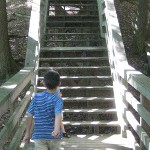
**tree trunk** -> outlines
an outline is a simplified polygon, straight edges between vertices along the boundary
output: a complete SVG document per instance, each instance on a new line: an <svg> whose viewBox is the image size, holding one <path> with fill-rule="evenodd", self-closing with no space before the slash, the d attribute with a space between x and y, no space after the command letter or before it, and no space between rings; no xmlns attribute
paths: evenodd
<svg viewBox="0 0 150 150"><path fill-rule="evenodd" d="M134 40L135 50L139 50L137 51L142 54L145 53L146 53L146 42L145 44L146 40L146 35L148 34L146 34L148 26L148 16L149 4L149 0L138 0L138 9L137 24L137 29Z"/></svg>
<svg viewBox="0 0 150 150"><path fill-rule="evenodd" d="M16 66L15 62L12 57L10 46L9 44L8 31L7 15L6 8L6 0L0 0L0 83L4 82L5 81L9 78L15 73L16 73Z"/></svg>

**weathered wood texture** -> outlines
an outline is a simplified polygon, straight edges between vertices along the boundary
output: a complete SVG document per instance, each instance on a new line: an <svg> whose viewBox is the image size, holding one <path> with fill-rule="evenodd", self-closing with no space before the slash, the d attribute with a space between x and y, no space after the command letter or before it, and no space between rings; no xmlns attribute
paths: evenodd
<svg viewBox="0 0 150 150"><path fill-rule="evenodd" d="M119 24L114 4L114 1L110 0L98 0L100 19L101 36L103 37L105 34L109 56L109 61L111 66L111 70L114 81L114 90L117 108L118 110L118 116L120 116L121 127L125 129L128 123L132 125L132 127L136 132L138 134L142 144L149 150L150 148L150 137L142 125L138 123L137 118L128 109L128 105L132 105L131 106L140 116L142 121L142 118L150 128L150 120L149 122L150 115L150 111L145 107L143 103L139 102L132 94L132 93L133 92L128 90L128 84L132 86L136 91L140 93L140 95L145 97L147 104L150 100L150 78L149 78L141 73L142 72L137 71L132 67L128 64L121 33ZM105 28L105 30L101 29Z"/></svg>
<svg viewBox="0 0 150 150"><path fill-rule="evenodd" d="M17 129L22 117L28 106L33 93L33 87L30 87L30 89L27 89L26 86L28 86L30 84L33 74L34 70L35 69L26 67L21 70L14 76L10 79L4 84L0 87L0 117L4 114L10 109L12 114L10 114L10 118L6 118L4 119L8 119L5 125L0 132L0 149L3 149L6 143L12 140L14 135L18 129ZM18 97L19 97L21 93L23 94L21 100L20 104L18 103L15 108L15 110L12 110L11 111L13 102L17 100L18 102ZM19 140L18 143L16 141L16 145L19 144L20 142ZM25 94L24 94L21 92L25 92Z"/></svg>

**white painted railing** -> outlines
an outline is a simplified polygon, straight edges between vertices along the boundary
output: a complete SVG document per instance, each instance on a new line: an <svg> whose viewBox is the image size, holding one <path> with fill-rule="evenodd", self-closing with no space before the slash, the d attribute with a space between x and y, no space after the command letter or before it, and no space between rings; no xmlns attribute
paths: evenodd
<svg viewBox="0 0 150 150"><path fill-rule="evenodd" d="M111 70L113 78L114 89L116 104L118 112L119 121L122 128L122 132L125 136L126 132L129 128L129 127L133 130L134 130L137 135L133 134L136 138L138 137L140 141L139 143L140 149L145 150L150 150L150 109L148 106L150 103L150 78L142 74L141 72L137 71L132 67L128 64L128 63L124 46L121 33L119 24L116 12L114 2L114 0L97 0L98 4L101 36L105 38L106 38L106 42L108 50L110 66L111 66Z"/></svg>

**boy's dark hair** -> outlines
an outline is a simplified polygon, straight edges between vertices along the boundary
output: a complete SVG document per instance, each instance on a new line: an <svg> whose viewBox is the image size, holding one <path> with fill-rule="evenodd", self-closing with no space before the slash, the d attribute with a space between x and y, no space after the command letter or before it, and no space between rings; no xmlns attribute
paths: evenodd
<svg viewBox="0 0 150 150"><path fill-rule="evenodd" d="M60 81L60 77L59 73L53 70L49 70L45 75L44 78L44 82L47 88L51 90L55 89L58 85L59 87Z"/></svg>

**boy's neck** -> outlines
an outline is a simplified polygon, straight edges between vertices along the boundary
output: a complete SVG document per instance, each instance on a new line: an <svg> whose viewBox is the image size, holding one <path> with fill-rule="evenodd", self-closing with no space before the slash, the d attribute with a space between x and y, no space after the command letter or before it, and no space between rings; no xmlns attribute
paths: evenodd
<svg viewBox="0 0 150 150"><path fill-rule="evenodd" d="M50 93L54 93L55 94L57 90L56 89L52 90L47 89L47 92Z"/></svg>

